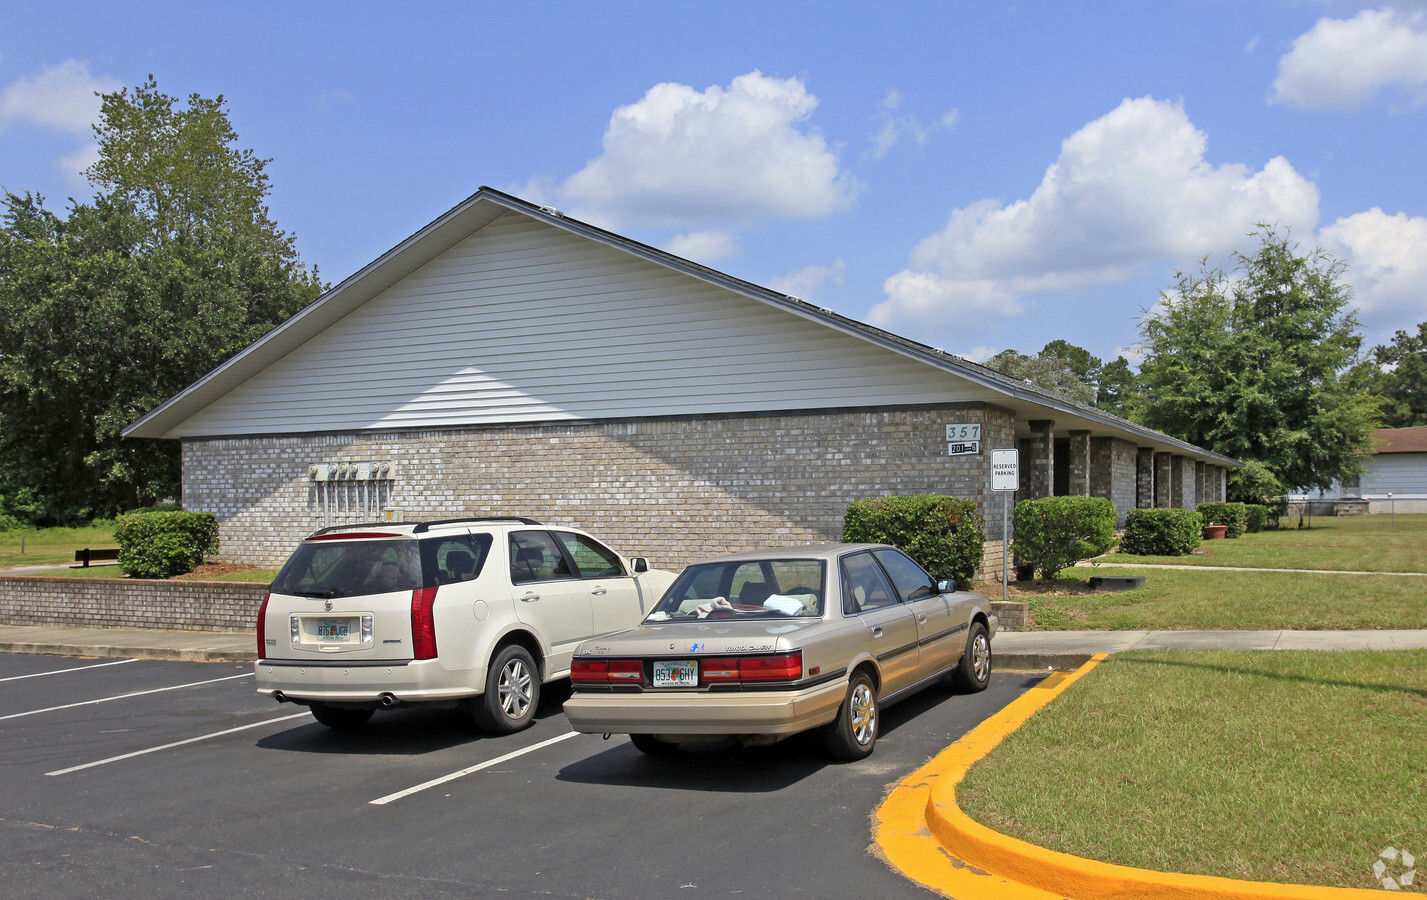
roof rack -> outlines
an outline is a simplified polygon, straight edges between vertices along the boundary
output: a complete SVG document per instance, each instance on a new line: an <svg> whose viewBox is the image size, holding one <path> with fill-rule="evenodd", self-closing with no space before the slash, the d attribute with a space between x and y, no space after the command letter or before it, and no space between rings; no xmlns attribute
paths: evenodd
<svg viewBox="0 0 1427 900"><path fill-rule="evenodd" d="M308 539L321 535L336 532L341 530L350 529L384 527L388 528L395 524L398 525L401 523L383 522L369 522L365 523L353 523L326 527L313 532L308 535Z"/></svg>
<svg viewBox="0 0 1427 900"><path fill-rule="evenodd" d="M412 533L421 533L427 531L430 527L443 525L454 524L484 522L514 522L531 525L540 525L544 524L531 518L516 516L487 516L483 517L463 517L418 523Z"/></svg>

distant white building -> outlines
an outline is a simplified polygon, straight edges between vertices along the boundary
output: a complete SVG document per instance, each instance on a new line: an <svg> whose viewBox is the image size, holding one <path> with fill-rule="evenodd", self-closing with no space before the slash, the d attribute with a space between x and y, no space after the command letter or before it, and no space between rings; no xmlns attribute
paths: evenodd
<svg viewBox="0 0 1427 900"><path fill-rule="evenodd" d="M1294 496L1312 500L1363 500L1369 513L1408 512L1427 512L1427 426L1377 430L1374 434L1376 448L1362 475L1345 484L1336 485L1332 490Z"/></svg>

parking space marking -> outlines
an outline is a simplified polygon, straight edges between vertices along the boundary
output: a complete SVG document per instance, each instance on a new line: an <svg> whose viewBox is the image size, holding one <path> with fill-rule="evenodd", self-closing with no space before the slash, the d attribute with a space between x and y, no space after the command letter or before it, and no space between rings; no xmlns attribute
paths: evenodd
<svg viewBox="0 0 1427 900"><path fill-rule="evenodd" d="M254 677L254 673L250 672L245 674L143 691L136 692L100 699L80 702L42 709L0 716L1 721L49 712L57 711L118 700L216 683L242 678Z"/></svg>
<svg viewBox="0 0 1427 900"><path fill-rule="evenodd" d="M512 752L480 764L463 769L413 787L370 801L370 805L384 805L430 788L438 786L468 775L577 736L582 733L571 731L517 751Z"/></svg>
<svg viewBox="0 0 1427 900"><path fill-rule="evenodd" d="M124 660L113 661L66 669L0 678L0 682L5 682L37 677L83 671L96 668L137 662L137 659L122 659Z"/></svg>
<svg viewBox="0 0 1427 900"><path fill-rule="evenodd" d="M44 773L48 776L59 776L103 765L211 739L251 729L307 717L308 713L305 712L235 727L226 730L153 747L63 769Z"/></svg>

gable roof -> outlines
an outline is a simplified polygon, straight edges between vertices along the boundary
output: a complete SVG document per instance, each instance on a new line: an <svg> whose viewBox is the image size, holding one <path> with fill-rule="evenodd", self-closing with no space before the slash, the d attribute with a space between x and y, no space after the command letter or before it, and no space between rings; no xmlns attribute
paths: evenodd
<svg viewBox="0 0 1427 900"><path fill-rule="evenodd" d="M1374 452L1378 454L1405 453L1427 453L1427 426L1399 428L1383 428L1374 430L1375 448Z"/></svg>
<svg viewBox="0 0 1427 900"><path fill-rule="evenodd" d="M449 254L461 252L474 238L513 222L534 223L607 249L603 259L641 260L644 272L676 273L715 291L701 294L701 303L714 296L742 298L735 316L765 308L819 327L797 329L800 337L825 344L823 356L853 347L874 355L897 374L887 382L894 391L909 378L937 381L942 399L948 397L946 384L961 383L982 399L1013 409L1020 418L1054 418L1057 429L1085 429L1222 464L1237 465L1235 461L1021 381L1014 380L968 360L667 253L490 188L483 188L324 294L318 300L125 429L125 436L159 438L230 435L222 409L282 391L284 383L274 372L301 369L296 353L319 350L340 322L350 330L374 300L391 297ZM440 412L428 405L406 417L389 415L389 410L370 410L359 428L384 428L471 424L470 410L455 404ZM566 420L611 413L607 407L556 403L527 405L529 409L504 421ZM329 346L326 357L334 368L353 361ZM317 417L303 431L341 430ZM253 419L243 434L262 428L262 419ZM430 377L453 377L450 369ZM485 377L465 371L462 378ZM516 395L520 390L496 383ZM293 433L288 426L271 430Z"/></svg>

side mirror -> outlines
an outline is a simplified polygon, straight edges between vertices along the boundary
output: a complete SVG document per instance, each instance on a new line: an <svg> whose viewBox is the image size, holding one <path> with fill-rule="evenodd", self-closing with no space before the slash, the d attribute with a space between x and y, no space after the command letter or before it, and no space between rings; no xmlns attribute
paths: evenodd
<svg viewBox="0 0 1427 900"><path fill-rule="evenodd" d="M937 582L937 590L941 593L946 593L955 592L957 588L955 580L942 580Z"/></svg>
<svg viewBox="0 0 1427 900"><path fill-rule="evenodd" d="M649 571L649 566L647 558L643 557L635 557L631 559L631 565L634 573L639 574Z"/></svg>

